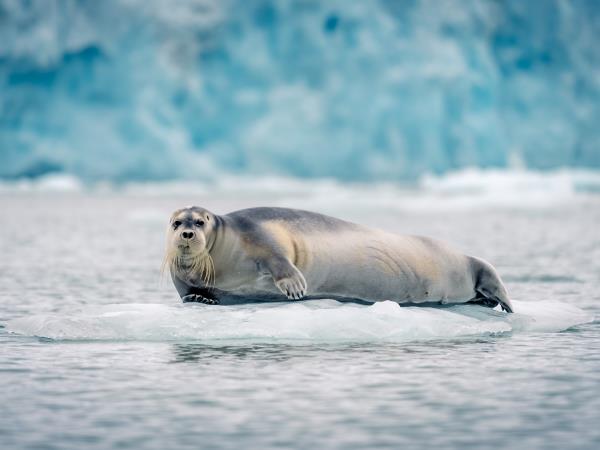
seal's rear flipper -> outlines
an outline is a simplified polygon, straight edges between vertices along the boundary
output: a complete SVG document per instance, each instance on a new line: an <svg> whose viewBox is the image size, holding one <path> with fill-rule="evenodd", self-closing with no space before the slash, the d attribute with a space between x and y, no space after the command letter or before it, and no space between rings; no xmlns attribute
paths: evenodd
<svg viewBox="0 0 600 450"><path fill-rule="evenodd" d="M470 257L471 262L476 278L475 283L476 301L485 300L493 303L493 308L499 303L503 310L509 313L514 312L506 290L498 274L493 266L480 258Z"/></svg>
<svg viewBox="0 0 600 450"><path fill-rule="evenodd" d="M490 308L495 308L499 303L498 301L487 298L480 295L477 296L477 297L467 302L469 304L473 304L482 306Z"/></svg>
<svg viewBox="0 0 600 450"><path fill-rule="evenodd" d="M499 304L503 310L509 313L513 313L513 309L509 299L503 295L504 298L500 298L501 296L495 295L487 290L482 288L476 291L478 295L474 301L470 301L469 303L479 304L493 308Z"/></svg>
<svg viewBox="0 0 600 450"><path fill-rule="evenodd" d="M508 313L512 313L514 312L511 304L509 300L507 298L506 301L505 301L498 299L500 300L498 300L503 310L507 312Z"/></svg>

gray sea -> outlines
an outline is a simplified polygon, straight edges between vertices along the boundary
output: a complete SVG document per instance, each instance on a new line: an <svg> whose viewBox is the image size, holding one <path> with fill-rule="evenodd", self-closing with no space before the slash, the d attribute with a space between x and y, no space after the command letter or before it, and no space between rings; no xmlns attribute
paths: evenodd
<svg viewBox="0 0 600 450"><path fill-rule="evenodd" d="M389 448L600 449L600 230L600 195L563 189L559 182L543 187L517 184L514 189L471 192L468 185L428 185L425 190L403 191L387 186L343 188L326 182L309 186L266 182L251 190L228 184L217 190L181 185L80 188L76 182L50 180L44 186L14 185L0 189L0 445L4 449L92 449ZM490 260L502 275L515 305L515 315L471 305L443 309L403 307L389 301L370 306L340 304L332 300L227 307L182 304L168 278L160 275L166 225L171 209L195 203L221 213L248 206L271 205L311 209L392 231L427 235L448 241L465 252Z"/></svg>

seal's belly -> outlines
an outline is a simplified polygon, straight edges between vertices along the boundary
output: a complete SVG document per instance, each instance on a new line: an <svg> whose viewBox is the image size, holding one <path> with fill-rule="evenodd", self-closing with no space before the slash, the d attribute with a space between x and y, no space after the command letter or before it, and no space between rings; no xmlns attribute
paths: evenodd
<svg viewBox="0 0 600 450"><path fill-rule="evenodd" d="M252 259L246 258L241 258L233 265L223 267L216 271L215 275L214 286L218 289L231 292L252 292L260 289L265 282L265 275L259 274L255 263ZM273 283L272 277L268 277L272 286Z"/></svg>
<svg viewBox="0 0 600 450"><path fill-rule="evenodd" d="M372 233L367 240L364 234L346 235L332 239L321 238L311 250L312 261L303 272L307 280L309 295L335 295L359 298L376 301L389 299L402 302L455 301L466 301L474 298L473 281L464 256L441 246L432 241L422 241L416 238L400 236L382 232Z"/></svg>
<svg viewBox="0 0 600 450"><path fill-rule="evenodd" d="M272 277L268 274L258 272L256 265L253 261L246 261L241 260L238 264L230 267L220 273L216 273L214 287L220 290L242 295L252 296L261 295L266 293L275 294L285 298L275 285Z"/></svg>

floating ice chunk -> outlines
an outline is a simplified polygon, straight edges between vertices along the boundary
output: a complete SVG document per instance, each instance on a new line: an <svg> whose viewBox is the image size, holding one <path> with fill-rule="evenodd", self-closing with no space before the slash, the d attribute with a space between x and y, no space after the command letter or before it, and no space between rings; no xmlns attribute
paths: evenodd
<svg viewBox="0 0 600 450"><path fill-rule="evenodd" d="M464 305L445 308L401 307L390 301L367 306L339 303L332 300L229 306L142 304L120 304L84 308L75 313L33 316L10 320L7 325L8 331L27 336L35 336L61 340L110 340L177 341L185 340L212 341L232 340L259 341L369 342L374 341L400 342L473 336L484 336L520 332L551 332L560 331L593 320L590 315L574 306L552 301L526 302L514 302L516 314L509 314L474 305Z"/></svg>

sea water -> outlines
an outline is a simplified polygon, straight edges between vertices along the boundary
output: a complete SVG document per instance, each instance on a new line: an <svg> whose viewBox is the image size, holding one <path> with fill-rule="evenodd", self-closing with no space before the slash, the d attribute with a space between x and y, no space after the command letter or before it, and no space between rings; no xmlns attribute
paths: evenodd
<svg viewBox="0 0 600 450"><path fill-rule="evenodd" d="M342 187L333 182L306 184L276 180L244 188L233 181L218 188L186 184L83 188L77 180L62 178L0 186L0 435L2 448L86 449L273 448L598 448L600 444L600 294L600 198L592 189L576 190L565 174L549 179L503 179L497 188L483 190L465 174L460 181L431 179L412 192L386 185ZM462 251L491 260L505 281L516 310L514 315L473 305L442 308L401 307L390 301L369 306L340 303L330 300L222 307L181 303L168 278L159 275L167 219L171 209L197 203L219 214L243 207L267 205L309 208L389 231L423 234L449 241Z"/></svg>

